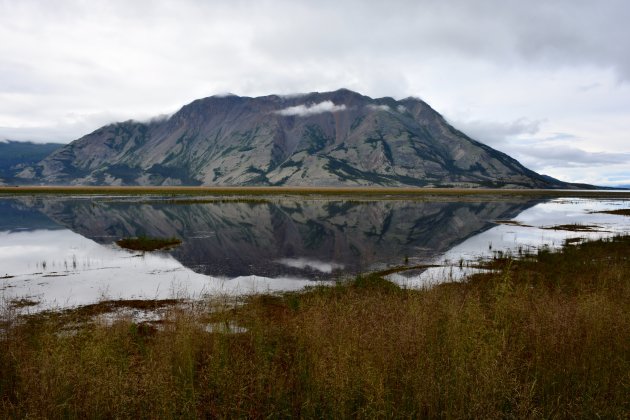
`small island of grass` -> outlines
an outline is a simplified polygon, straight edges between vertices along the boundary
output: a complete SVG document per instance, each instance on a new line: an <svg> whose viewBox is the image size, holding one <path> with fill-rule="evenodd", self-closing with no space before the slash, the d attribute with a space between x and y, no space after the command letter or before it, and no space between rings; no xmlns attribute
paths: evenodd
<svg viewBox="0 0 630 420"><path fill-rule="evenodd" d="M174 237L168 238L157 238L142 236L138 237L132 238L126 238L116 241L116 244L123 248L138 251L152 251L170 248L179 245L182 241L179 239Z"/></svg>
<svg viewBox="0 0 630 420"><path fill-rule="evenodd" d="M542 227L542 229L551 230L560 230L576 232L597 232L602 231L600 226L594 225L590 225L575 223L571 224L564 224L545 227Z"/></svg>
<svg viewBox="0 0 630 420"><path fill-rule="evenodd" d="M611 214L616 215L630 216L630 209L619 209L615 210L609 210L594 212L595 213Z"/></svg>

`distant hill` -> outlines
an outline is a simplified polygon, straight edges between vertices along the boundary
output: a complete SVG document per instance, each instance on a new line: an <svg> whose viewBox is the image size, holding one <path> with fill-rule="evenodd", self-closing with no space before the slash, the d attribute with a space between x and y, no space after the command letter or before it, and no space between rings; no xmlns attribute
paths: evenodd
<svg viewBox="0 0 630 420"><path fill-rule="evenodd" d="M24 182L50 184L120 185L208 185L375 186L566 188L573 185L531 171L509 156L469 137L452 126L425 102L416 98L397 100L387 97L374 99L345 89L332 92L285 96L274 95L261 97L215 96L194 101L167 119L144 122L128 121L105 126L57 150L42 161L18 173Z"/></svg>
<svg viewBox="0 0 630 420"><path fill-rule="evenodd" d="M34 164L40 161L64 145L55 143L48 143L42 144L30 142L8 141L0 141L0 185L3 183L8 184L14 181L15 175L26 167Z"/></svg>

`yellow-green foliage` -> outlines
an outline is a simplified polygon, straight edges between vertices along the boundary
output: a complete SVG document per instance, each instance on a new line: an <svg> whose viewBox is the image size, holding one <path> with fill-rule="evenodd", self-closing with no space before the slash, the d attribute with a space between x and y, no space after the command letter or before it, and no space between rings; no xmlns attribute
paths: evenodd
<svg viewBox="0 0 630 420"><path fill-rule="evenodd" d="M146 417L150 418L193 417L511 417L556 417L603 418L626 417L630 410L630 238L621 238L569 247L561 253L542 252L523 261L496 260L497 273L479 275L463 284L447 284L422 291L401 290L377 276L365 276L349 284L280 296L255 296L242 305L227 307L214 303L201 307L173 307L164 323L136 325L125 318L111 324L96 321L73 329L66 316L37 317L0 328L0 417Z"/></svg>

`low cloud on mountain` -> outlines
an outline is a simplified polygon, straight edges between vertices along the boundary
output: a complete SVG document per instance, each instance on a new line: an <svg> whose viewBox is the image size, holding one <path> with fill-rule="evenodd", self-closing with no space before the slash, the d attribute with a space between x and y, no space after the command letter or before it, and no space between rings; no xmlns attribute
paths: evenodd
<svg viewBox="0 0 630 420"><path fill-rule="evenodd" d="M300 117L313 115L328 112L335 112L342 111L346 109L346 105L336 105L331 101L325 101L316 104L304 105L300 105L289 107L278 111L275 113L285 116L300 116Z"/></svg>

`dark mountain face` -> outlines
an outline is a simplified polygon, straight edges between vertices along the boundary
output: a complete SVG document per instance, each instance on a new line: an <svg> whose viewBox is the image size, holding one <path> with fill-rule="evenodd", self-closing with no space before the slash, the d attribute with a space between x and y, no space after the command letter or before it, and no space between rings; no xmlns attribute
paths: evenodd
<svg viewBox="0 0 630 420"><path fill-rule="evenodd" d="M300 278L326 277L339 278L333 271L326 274L290 263L304 261L334 264L347 273L356 274L403 263L405 255L423 263L438 256L464 240L495 226L494 220L511 219L540 201L516 198L512 201L455 201L439 199L424 201L387 200L377 201L309 200L290 198L271 201L226 201L222 199L182 202L163 200L68 199L61 197L23 197L14 201L12 206L40 212L51 220L97 242L108 245L121 238L141 235L182 238L183 243L169 253L186 266L206 275L231 277L254 274L271 277L294 275Z"/></svg>
<svg viewBox="0 0 630 420"><path fill-rule="evenodd" d="M22 171L26 167L37 163L56 150L65 145L61 144L51 143L41 144L29 142L8 141L0 142L0 186L4 183L8 184L14 181L16 174Z"/></svg>
<svg viewBox="0 0 630 420"><path fill-rule="evenodd" d="M19 176L28 182L52 184L125 185L229 185L360 186L460 186L566 188L570 185L536 174L506 155L470 138L447 123L443 117L421 100L412 98L397 101L389 97L374 99L343 89L333 92L288 96L268 96L255 98L232 96L215 96L194 101L167 119L145 123L129 121L105 126L58 150L41 162L22 171Z"/></svg>

